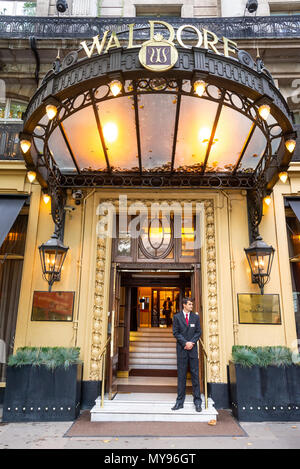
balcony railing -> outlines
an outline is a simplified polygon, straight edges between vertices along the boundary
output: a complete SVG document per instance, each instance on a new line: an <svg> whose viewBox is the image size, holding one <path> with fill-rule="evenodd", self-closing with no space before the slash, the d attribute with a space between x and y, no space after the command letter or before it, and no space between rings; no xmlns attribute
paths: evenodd
<svg viewBox="0 0 300 469"><path fill-rule="evenodd" d="M149 19L159 19L156 17L151 18L133 17L129 18L113 17L98 18L84 17L40 17L2 16L0 19L0 38L18 39L23 38L25 39L31 36L42 39L50 38L91 38L96 35L101 34L108 29L113 29L119 32L126 31L129 24L135 23L135 27L140 31L137 34L137 39L141 39L148 38L149 32L147 26ZM160 19L168 22L176 27L185 24L192 24L198 28L206 28L212 31L220 37L224 36L228 38L239 40L244 39L259 39L300 38L300 16L296 15L286 15L284 16L252 17L234 17L224 18L220 17L212 18L183 18L165 17Z"/></svg>
<svg viewBox="0 0 300 469"><path fill-rule="evenodd" d="M0 123L0 160L22 160L23 158L20 147L19 142L19 133L23 127L23 122L17 123Z"/></svg>

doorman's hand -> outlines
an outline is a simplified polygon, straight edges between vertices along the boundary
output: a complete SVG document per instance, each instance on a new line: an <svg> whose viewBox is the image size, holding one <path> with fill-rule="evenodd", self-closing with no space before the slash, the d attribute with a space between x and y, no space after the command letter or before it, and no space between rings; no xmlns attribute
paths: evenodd
<svg viewBox="0 0 300 469"><path fill-rule="evenodd" d="M194 343L192 342L187 342L185 345L184 349L187 350L192 350L192 349L194 345Z"/></svg>

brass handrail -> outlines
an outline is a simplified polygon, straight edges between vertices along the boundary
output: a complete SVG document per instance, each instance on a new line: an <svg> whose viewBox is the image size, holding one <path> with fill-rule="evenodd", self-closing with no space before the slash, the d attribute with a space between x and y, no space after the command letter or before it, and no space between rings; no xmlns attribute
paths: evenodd
<svg viewBox="0 0 300 469"><path fill-rule="evenodd" d="M205 403L205 407L207 410L208 406L208 400L207 381L207 369L208 355L205 348L204 344L201 338L200 337L199 341L201 345L204 355L204 387Z"/></svg>
<svg viewBox="0 0 300 469"><path fill-rule="evenodd" d="M102 363L102 380L101 399L101 407L103 407L104 403L105 382L106 362L107 345L111 339L111 335L106 341L104 345L101 350L100 355L99 353L100 367ZM104 361L103 359L104 356Z"/></svg>

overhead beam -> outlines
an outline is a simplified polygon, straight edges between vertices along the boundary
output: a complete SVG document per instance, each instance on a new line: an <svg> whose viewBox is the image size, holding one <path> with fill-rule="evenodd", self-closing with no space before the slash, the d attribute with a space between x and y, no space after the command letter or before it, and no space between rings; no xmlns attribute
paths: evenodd
<svg viewBox="0 0 300 469"><path fill-rule="evenodd" d="M93 108L97 126L98 131L102 146L105 158L108 171L111 172L111 168L110 166L108 154L105 140L101 123L99 116L97 107L93 93L91 92L90 94Z"/></svg>
<svg viewBox="0 0 300 469"><path fill-rule="evenodd" d="M78 174L80 174L80 169L72 149L70 143L63 125L60 121L59 123L59 128L60 130L67 147L70 154L72 160L76 168Z"/></svg>
<svg viewBox="0 0 300 469"><path fill-rule="evenodd" d="M223 106L226 90L223 90L222 93L221 97L217 110L212 130L207 149L203 167L201 174L204 174L206 170L207 164L207 163L211 150L215 136L220 117L220 116Z"/></svg>
<svg viewBox="0 0 300 469"><path fill-rule="evenodd" d="M257 123L253 122L248 135L245 141L240 155L232 174L235 175L242 159L243 158L248 147L252 137L256 128L256 124Z"/></svg>
<svg viewBox="0 0 300 469"><path fill-rule="evenodd" d="M181 96L182 85L182 81L181 79L179 86L178 94L177 98L177 102L175 119L174 134L172 151L171 168L171 172L175 171L174 170L175 157L176 153L177 140L179 123L180 110L181 106L181 102L182 94Z"/></svg>

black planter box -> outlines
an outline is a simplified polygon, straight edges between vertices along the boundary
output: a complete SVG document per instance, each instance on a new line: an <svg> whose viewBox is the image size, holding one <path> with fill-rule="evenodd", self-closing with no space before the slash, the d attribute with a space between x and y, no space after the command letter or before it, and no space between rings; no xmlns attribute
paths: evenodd
<svg viewBox="0 0 300 469"><path fill-rule="evenodd" d="M279 367L271 366L264 368L255 366L250 368L243 367L230 362L229 365L229 371L231 402L233 415L240 421L251 421L255 422L266 421L300 421L300 366L293 365L286 367Z"/></svg>
<svg viewBox="0 0 300 469"><path fill-rule="evenodd" d="M82 371L82 364L78 365L74 364L66 369L59 367L52 371L43 366L36 366L26 365L19 367L7 367L6 382L3 410L3 422L64 421L71 421L78 417L80 410L81 387Z"/></svg>

